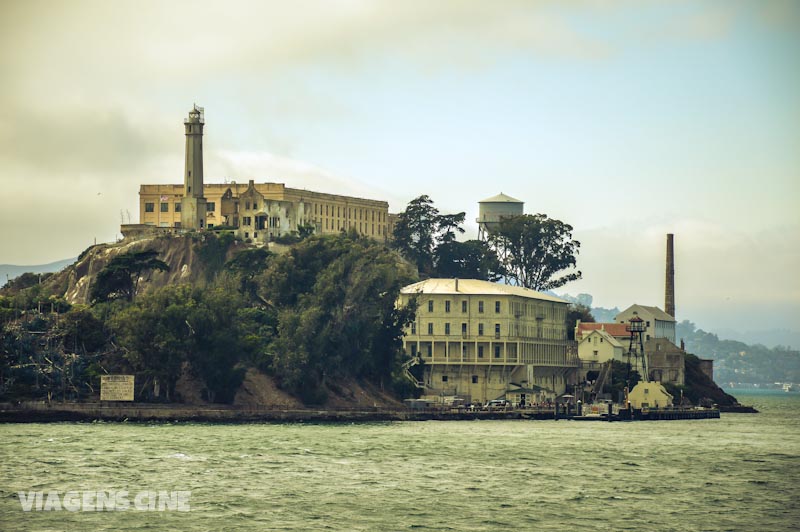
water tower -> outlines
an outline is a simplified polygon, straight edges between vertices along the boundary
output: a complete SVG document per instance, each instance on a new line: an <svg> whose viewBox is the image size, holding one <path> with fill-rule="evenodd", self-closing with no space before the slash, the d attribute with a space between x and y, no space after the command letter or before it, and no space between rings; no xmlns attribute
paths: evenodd
<svg viewBox="0 0 800 532"><path fill-rule="evenodd" d="M479 239L485 241L490 233L497 229L502 218L523 215L525 203L502 193L501 194L479 201L479 216L477 220L479 231Z"/></svg>

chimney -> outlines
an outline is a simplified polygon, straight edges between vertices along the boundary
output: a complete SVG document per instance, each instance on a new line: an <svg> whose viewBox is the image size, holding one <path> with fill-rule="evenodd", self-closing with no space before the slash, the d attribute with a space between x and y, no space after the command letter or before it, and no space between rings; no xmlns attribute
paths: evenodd
<svg viewBox="0 0 800 532"><path fill-rule="evenodd" d="M675 318L675 295L674 272L674 259L673 234L667 234L666 251L666 269L665 292L665 312Z"/></svg>
<svg viewBox="0 0 800 532"><path fill-rule="evenodd" d="M455 287L455 291L458 292L459 287L458 289L459 280L460 279L456 278L454 280Z"/></svg>

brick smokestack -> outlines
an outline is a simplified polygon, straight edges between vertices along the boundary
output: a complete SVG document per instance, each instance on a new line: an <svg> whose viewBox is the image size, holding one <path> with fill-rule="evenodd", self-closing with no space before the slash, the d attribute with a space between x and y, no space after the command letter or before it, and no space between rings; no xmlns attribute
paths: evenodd
<svg viewBox="0 0 800 532"><path fill-rule="evenodd" d="M674 272L674 261L673 234L667 234L666 249L666 271L665 294L665 312L671 316L675 317L675 295Z"/></svg>

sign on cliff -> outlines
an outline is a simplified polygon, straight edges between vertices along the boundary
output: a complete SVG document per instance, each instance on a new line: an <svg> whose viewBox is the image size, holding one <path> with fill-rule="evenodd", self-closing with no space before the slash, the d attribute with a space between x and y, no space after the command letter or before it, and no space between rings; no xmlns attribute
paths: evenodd
<svg viewBox="0 0 800 532"><path fill-rule="evenodd" d="M134 401L134 375L101 375L101 386L100 401Z"/></svg>

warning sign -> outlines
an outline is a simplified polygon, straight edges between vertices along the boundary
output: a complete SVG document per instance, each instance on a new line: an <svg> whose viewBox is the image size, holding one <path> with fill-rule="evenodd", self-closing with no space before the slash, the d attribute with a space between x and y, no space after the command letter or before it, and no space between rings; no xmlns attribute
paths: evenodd
<svg viewBox="0 0 800 532"><path fill-rule="evenodd" d="M100 401L134 401L134 375L103 375L101 378L101 388Z"/></svg>

